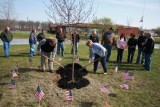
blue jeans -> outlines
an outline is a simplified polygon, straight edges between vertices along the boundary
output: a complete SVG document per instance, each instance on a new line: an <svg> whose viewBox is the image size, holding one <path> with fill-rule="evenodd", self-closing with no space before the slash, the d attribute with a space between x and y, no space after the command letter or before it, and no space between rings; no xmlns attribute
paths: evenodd
<svg viewBox="0 0 160 107"><path fill-rule="evenodd" d="M146 71L150 71L151 69L151 54L146 54L145 52L145 67Z"/></svg>
<svg viewBox="0 0 160 107"><path fill-rule="evenodd" d="M36 55L36 44L30 44L30 55L31 57L35 55Z"/></svg>
<svg viewBox="0 0 160 107"><path fill-rule="evenodd" d="M78 42L77 42L74 44L76 45L72 44L72 48L71 53L72 55L75 51L76 56L78 53ZM74 50L74 48L75 48L75 49ZM73 51L74 51L74 52L73 53Z"/></svg>
<svg viewBox="0 0 160 107"><path fill-rule="evenodd" d="M109 61L109 59L111 55L112 45L104 44L103 46L106 48L107 52L106 61Z"/></svg>
<svg viewBox="0 0 160 107"><path fill-rule="evenodd" d="M107 68L106 61L106 56L102 57L101 59L100 56L96 54L95 53L94 66L94 72L95 74L98 68L98 64L99 60L101 61L102 66L105 73L107 72ZM98 60L97 60L99 57L100 59Z"/></svg>
<svg viewBox="0 0 160 107"><path fill-rule="evenodd" d="M60 48L61 50L61 54L63 58L64 56L64 42L58 42L57 45L57 54L59 58L60 56Z"/></svg>
<svg viewBox="0 0 160 107"><path fill-rule="evenodd" d="M10 42L7 41L3 41L4 51L5 58L6 57L10 56L9 55L10 46Z"/></svg>
<svg viewBox="0 0 160 107"><path fill-rule="evenodd" d="M136 63L139 64L140 62L140 58L142 52L141 63L141 64L145 64L145 54L143 50L143 48L138 48L138 53Z"/></svg>

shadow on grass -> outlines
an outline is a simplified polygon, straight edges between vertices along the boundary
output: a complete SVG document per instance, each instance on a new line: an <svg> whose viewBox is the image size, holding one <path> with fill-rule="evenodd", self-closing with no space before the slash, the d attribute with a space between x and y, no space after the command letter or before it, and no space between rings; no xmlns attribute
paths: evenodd
<svg viewBox="0 0 160 107"><path fill-rule="evenodd" d="M111 94L108 94L108 96L113 97L117 97L117 94L113 93L109 93Z"/></svg>
<svg viewBox="0 0 160 107"><path fill-rule="evenodd" d="M1 92L0 95L0 101L2 98L3 94Z"/></svg>
<svg viewBox="0 0 160 107"><path fill-rule="evenodd" d="M81 102L81 103L80 107L91 107L96 106L97 107L99 105L97 103L91 102Z"/></svg>
<svg viewBox="0 0 160 107"><path fill-rule="evenodd" d="M140 70L138 71L144 70L144 67L139 64L130 64L126 62L117 63L116 64L114 60L113 63L112 61L110 65L110 62L108 65L110 69L114 69L117 64L118 66L118 70Z"/></svg>
<svg viewBox="0 0 160 107"><path fill-rule="evenodd" d="M31 67L29 68L19 68L18 72L19 71L21 73L31 72L36 71L37 72L41 72L41 70L37 68L37 69Z"/></svg>
<svg viewBox="0 0 160 107"><path fill-rule="evenodd" d="M2 82L4 83L0 83L0 86L8 85L10 83Z"/></svg>

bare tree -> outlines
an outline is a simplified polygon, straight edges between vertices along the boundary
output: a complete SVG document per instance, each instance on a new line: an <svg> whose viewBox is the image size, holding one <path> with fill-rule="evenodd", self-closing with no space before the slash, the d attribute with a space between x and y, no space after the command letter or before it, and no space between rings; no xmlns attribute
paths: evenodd
<svg viewBox="0 0 160 107"><path fill-rule="evenodd" d="M0 3L0 18L5 20L5 22L4 26L10 26L11 23L9 22L13 19L14 11L14 0L1 0Z"/></svg>
<svg viewBox="0 0 160 107"><path fill-rule="evenodd" d="M68 23L68 24L75 23L83 22L90 16L93 9L94 0L50 0L50 5L45 4L49 11L46 11L46 14L55 21L55 23L63 24Z"/></svg>
<svg viewBox="0 0 160 107"><path fill-rule="evenodd" d="M46 10L46 13L50 18L54 20L55 23L64 24L68 24L69 27L70 25L71 24L85 22L86 20L91 14L93 10L94 2L94 0L50 0L50 5L45 4L48 10L47 12ZM73 53L73 59L72 63L73 61L72 72L72 79L73 83L75 81L74 76L74 62L75 58ZM69 33L70 31L70 26L69 28Z"/></svg>

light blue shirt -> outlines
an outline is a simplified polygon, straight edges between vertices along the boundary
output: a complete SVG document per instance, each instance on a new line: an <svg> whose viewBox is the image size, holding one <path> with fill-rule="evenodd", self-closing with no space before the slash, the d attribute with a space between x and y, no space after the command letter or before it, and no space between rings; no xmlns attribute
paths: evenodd
<svg viewBox="0 0 160 107"><path fill-rule="evenodd" d="M91 50L93 54L92 55L92 59L94 55L94 53L97 54L102 57L103 55L104 57L103 53L106 53L106 50L101 44L97 43L93 43L91 49Z"/></svg>

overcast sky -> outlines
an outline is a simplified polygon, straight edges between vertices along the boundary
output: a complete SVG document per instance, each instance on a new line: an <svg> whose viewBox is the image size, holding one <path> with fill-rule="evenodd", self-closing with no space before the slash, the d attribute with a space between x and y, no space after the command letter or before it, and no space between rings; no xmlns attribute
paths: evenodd
<svg viewBox="0 0 160 107"><path fill-rule="evenodd" d="M143 26L143 28L147 28L147 29L160 27L160 0L94 0L96 1L94 9L97 10L95 16L98 18L108 17L109 18L116 24L129 25L137 27ZM46 15L45 10L47 10L43 2L44 1L49 4L49 0L15 0L15 7L16 15L18 20L27 20L27 17L29 20L38 21L48 21L49 17ZM140 23L140 20L143 15L143 23Z"/></svg>

